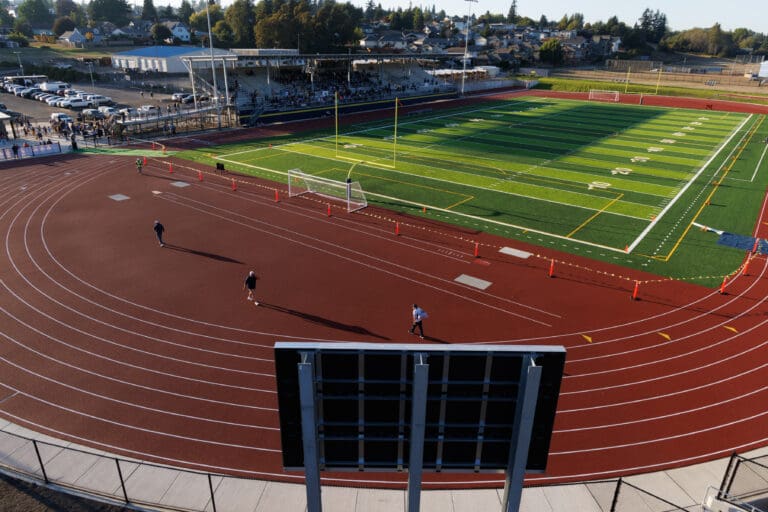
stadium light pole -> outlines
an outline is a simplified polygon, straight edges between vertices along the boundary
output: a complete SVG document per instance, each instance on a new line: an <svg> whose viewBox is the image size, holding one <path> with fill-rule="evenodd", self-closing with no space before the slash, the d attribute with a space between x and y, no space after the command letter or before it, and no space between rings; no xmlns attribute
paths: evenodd
<svg viewBox="0 0 768 512"><path fill-rule="evenodd" d="M213 95L212 99L214 106L218 111L218 92L216 74L215 69L214 52L212 40L212 36L210 12L210 6L215 4L215 0L208 0L206 9L208 30L210 55L212 74ZM219 112L218 119L218 127L221 128L221 117Z"/></svg>
<svg viewBox="0 0 768 512"><path fill-rule="evenodd" d="M24 70L20 57L21 52L16 51L14 52L13 52L17 57L19 65L21 76L24 76Z"/></svg>
<svg viewBox="0 0 768 512"><path fill-rule="evenodd" d="M478 2L478 0L464 0L468 2L469 7L466 25L465 28L465 49L463 59L462 84L461 82L461 95L464 96L466 73L466 66L468 55L468 41L471 19L471 7L473 2Z"/></svg>

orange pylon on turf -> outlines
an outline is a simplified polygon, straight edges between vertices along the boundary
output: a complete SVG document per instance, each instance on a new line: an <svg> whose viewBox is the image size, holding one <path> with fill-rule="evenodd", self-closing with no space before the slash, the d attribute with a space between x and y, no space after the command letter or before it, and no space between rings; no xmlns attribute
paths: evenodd
<svg viewBox="0 0 768 512"><path fill-rule="evenodd" d="M152 141L152 150L155 150L155 143L156 142Z"/></svg>
<svg viewBox="0 0 768 512"><path fill-rule="evenodd" d="M147 159L145 155L143 158L143 165L146 166L147 164Z"/></svg>
<svg viewBox="0 0 768 512"><path fill-rule="evenodd" d="M550 278L554 276L554 266L555 260L553 259L551 259L551 263L549 268L548 277L550 277Z"/></svg>
<svg viewBox="0 0 768 512"><path fill-rule="evenodd" d="M169 173L172 174L173 174L173 166L172 162L170 162L168 163L169 169Z"/></svg>
<svg viewBox="0 0 768 512"><path fill-rule="evenodd" d="M725 294L725 286L727 281L727 277L729 276L724 276L724 278L721 284L719 292L721 295Z"/></svg>
<svg viewBox="0 0 768 512"><path fill-rule="evenodd" d="M166 146L164 145L162 145L162 152L165 156L166 152Z"/></svg>
<svg viewBox="0 0 768 512"><path fill-rule="evenodd" d="M398 236L399 236L400 232L400 227L399 222L396 222L395 225L395 235Z"/></svg>
<svg viewBox="0 0 768 512"><path fill-rule="evenodd" d="M747 258L742 271L742 276L747 276L748 274L748 267L750 259L748 258Z"/></svg>
<svg viewBox="0 0 768 512"><path fill-rule="evenodd" d="M426 214L426 206L423 206L422 211L422 213Z"/></svg>
<svg viewBox="0 0 768 512"><path fill-rule="evenodd" d="M631 297L633 301L637 299L637 297L639 289L639 281L635 281L635 286Z"/></svg>
<svg viewBox="0 0 768 512"><path fill-rule="evenodd" d="M278 189L275 189L274 194L274 200L275 202L279 202L279 193Z"/></svg>
<svg viewBox="0 0 768 512"><path fill-rule="evenodd" d="M330 217L331 215L331 205L329 202L327 205L327 216Z"/></svg>
<svg viewBox="0 0 768 512"><path fill-rule="evenodd" d="M474 251L474 257L479 257L479 242L475 242Z"/></svg>
<svg viewBox="0 0 768 512"><path fill-rule="evenodd" d="M232 191L236 191L237 190L237 186L236 182L234 178L232 178L231 185Z"/></svg>
<svg viewBox="0 0 768 512"><path fill-rule="evenodd" d="M198 170L198 179L199 181L203 181L203 175L202 171Z"/></svg>

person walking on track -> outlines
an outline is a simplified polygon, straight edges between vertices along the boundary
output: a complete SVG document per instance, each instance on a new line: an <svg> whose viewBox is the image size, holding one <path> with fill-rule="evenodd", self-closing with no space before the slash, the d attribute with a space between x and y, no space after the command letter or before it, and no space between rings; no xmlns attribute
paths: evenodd
<svg viewBox="0 0 768 512"><path fill-rule="evenodd" d="M163 239L163 234L165 230L164 226L158 221L160 220L155 220L153 228L157 237L160 247L164 247L165 245Z"/></svg>
<svg viewBox="0 0 768 512"><path fill-rule="evenodd" d="M142 173L143 163L143 162L141 158L137 158L136 160L136 164L137 172L141 174Z"/></svg>
<svg viewBox="0 0 768 512"><path fill-rule="evenodd" d="M416 304L413 304L412 315L412 325L409 331L410 334L414 334L417 327L419 330L419 335L420 339L424 339L424 334L422 321L428 316L426 312Z"/></svg>
<svg viewBox="0 0 768 512"><path fill-rule="evenodd" d="M248 293L247 300L254 301L254 305L257 306L259 305L259 302L255 300L254 293L257 278L254 271L250 271L244 282L243 289L247 289Z"/></svg>

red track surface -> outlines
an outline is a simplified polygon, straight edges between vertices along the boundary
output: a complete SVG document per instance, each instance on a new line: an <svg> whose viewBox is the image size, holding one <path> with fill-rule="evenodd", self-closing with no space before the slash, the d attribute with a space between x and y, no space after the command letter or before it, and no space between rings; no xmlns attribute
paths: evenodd
<svg viewBox="0 0 768 512"><path fill-rule="evenodd" d="M0 416L38 431L128 456L201 470L300 482L301 475L282 473L271 348L276 340L321 340L409 342L410 303L417 302L431 313L424 326L432 343L563 344L568 356L547 474L528 478L528 483L551 483L605 478L686 465L766 445L768 389L764 375L768 359L767 260L759 256L727 286L725 293L671 281L641 287L638 301L630 301L633 279L649 279L645 275L483 234L369 208L350 215L307 197L275 200L273 185L237 177L238 189L208 170L201 183L188 164L176 161L172 175L160 161L150 161L146 175L137 175L130 157L73 156L0 168L0 231L3 242L0 269ZM405 475L324 474L326 483L374 486L401 485ZM499 486L502 477L440 474L426 476L426 486ZM241 282L249 269L257 270L260 308L245 300ZM485 292L453 281L462 273L493 283ZM155 218L165 223L167 248L159 248L151 228ZM538 255L524 260L497 252L504 245ZM556 258L555 279L547 278L551 258ZM111 194L125 194L130 200L113 201ZM480 258L473 258L474 243L479 242ZM400 236L394 236L394 221L400 221Z"/></svg>

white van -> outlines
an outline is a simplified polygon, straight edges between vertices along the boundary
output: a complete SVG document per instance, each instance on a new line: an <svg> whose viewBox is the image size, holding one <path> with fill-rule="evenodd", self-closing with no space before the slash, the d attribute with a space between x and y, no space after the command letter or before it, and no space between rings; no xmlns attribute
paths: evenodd
<svg viewBox="0 0 768 512"><path fill-rule="evenodd" d="M45 82L41 84L40 83L39 88L44 91L57 93L59 91L63 91L70 88L70 85L64 82Z"/></svg>
<svg viewBox="0 0 768 512"><path fill-rule="evenodd" d="M117 110L113 107L109 106L99 106L98 109L100 112L106 116L109 116L117 114Z"/></svg>

